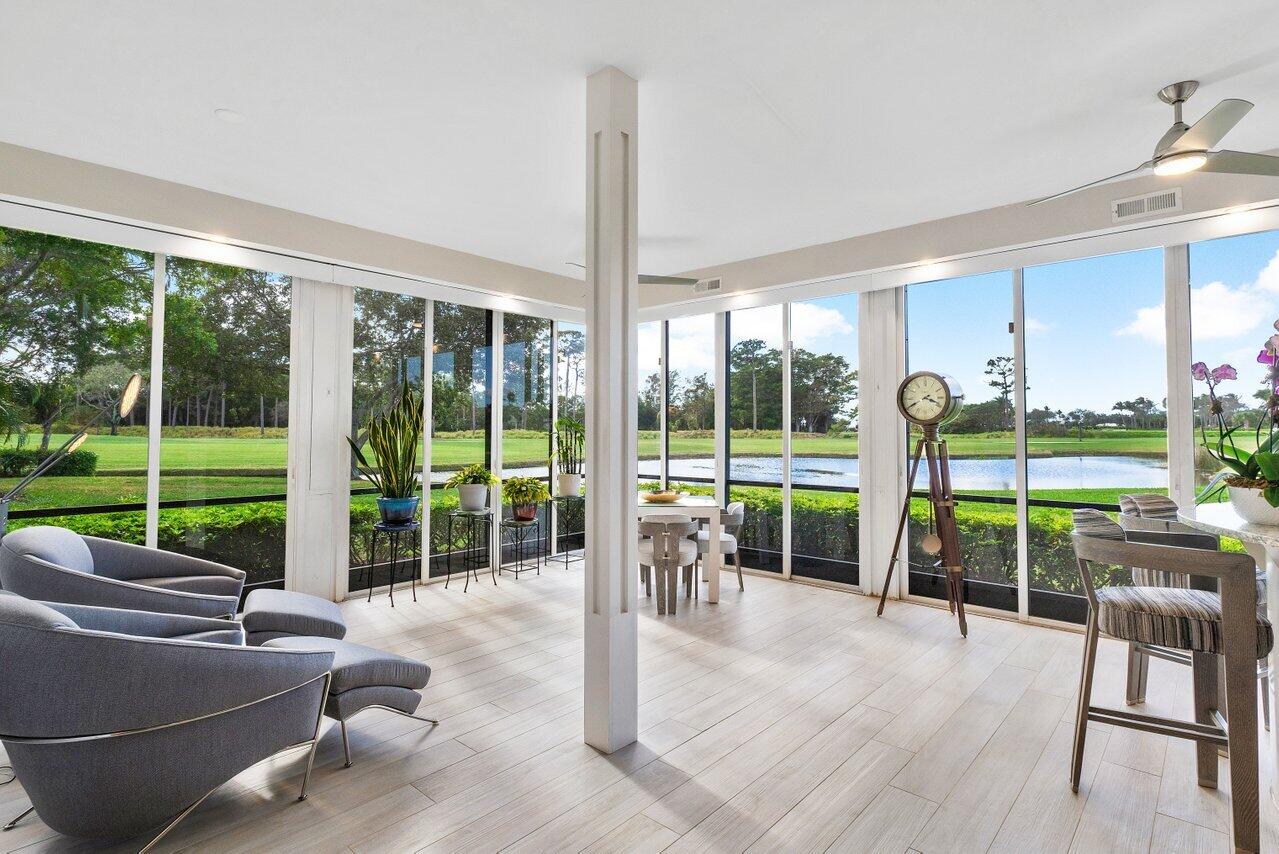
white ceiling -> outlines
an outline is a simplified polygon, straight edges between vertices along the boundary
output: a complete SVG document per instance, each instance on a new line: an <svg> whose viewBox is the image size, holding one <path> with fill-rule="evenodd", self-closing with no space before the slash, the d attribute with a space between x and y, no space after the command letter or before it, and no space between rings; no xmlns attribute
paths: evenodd
<svg viewBox="0 0 1279 854"><path fill-rule="evenodd" d="M1258 150L1279 147L1279 4L1271 0L1028 3L1024 0L910 0L787 2L752 0L333 2L290 0L216 2L8 0L0 24L0 139L556 273L582 255L584 77L610 63L640 79L640 221L642 270L667 274L1020 201L1120 171L1145 160L1172 116L1153 96L1163 84L1194 77L1205 83L1186 111L1191 122L1224 96L1254 100L1258 106L1225 141L1231 149ZM212 116L217 107L244 113L244 124L227 124Z"/></svg>

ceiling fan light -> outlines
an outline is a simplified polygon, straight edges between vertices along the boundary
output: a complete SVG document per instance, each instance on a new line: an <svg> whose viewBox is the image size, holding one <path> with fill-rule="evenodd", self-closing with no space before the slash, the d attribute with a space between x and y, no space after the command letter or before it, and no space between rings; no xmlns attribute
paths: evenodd
<svg viewBox="0 0 1279 854"><path fill-rule="evenodd" d="M1167 156L1155 163L1153 170L1156 175L1163 176L1171 176L1185 174L1201 168L1207 161L1206 152L1192 151Z"/></svg>

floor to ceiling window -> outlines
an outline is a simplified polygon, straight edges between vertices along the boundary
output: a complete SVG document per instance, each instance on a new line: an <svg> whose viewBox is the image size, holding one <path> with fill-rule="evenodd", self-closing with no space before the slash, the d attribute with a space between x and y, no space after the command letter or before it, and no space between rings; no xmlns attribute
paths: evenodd
<svg viewBox="0 0 1279 854"><path fill-rule="evenodd" d="M792 368L791 447L792 509L792 575L855 585L860 583L859 565L858 424L859 405L857 294L847 294L792 304L791 308Z"/></svg>
<svg viewBox="0 0 1279 854"><path fill-rule="evenodd" d="M402 294L359 288L354 293L354 341L352 367L352 436L368 457L367 432L370 416L383 412L397 401L401 386L406 383L420 394L423 388L423 362L425 351L425 300ZM376 555L374 549L373 525L379 517L376 491L365 481L358 479L353 469L352 494L350 508L350 559L348 589L353 591L388 583L391 566L389 555L383 551L387 543L386 538L378 538ZM411 564L413 578L420 570L415 559ZM397 570L401 579L406 577L402 564Z"/></svg>
<svg viewBox="0 0 1279 854"><path fill-rule="evenodd" d="M432 356L433 407L428 416L432 434L431 482L440 486L453 473L470 464L494 468L489 440L491 388L492 313L487 310L458 304L436 301L434 305ZM458 507L456 490L435 488L431 493L431 512L430 575L445 575L447 556L463 547L464 541L460 526L449 540L447 514Z"/></svg>
<svg viewBox="0 0 1279 854"><path fill-rule="evenodd" d="M1138 492L1167 493L1166 374L1163 251L1154 249L1025 268L1024 276L1029 522L1029 613L1033 616L1082 622L1086 606L1071 543L1071 508L1084 505L1114 512L1120 494ZM1131 581L1121 569L1098 571L1098 584L1125 584Z"/></svg>
<svg viewBox="0 0 1279 854"><path fill-rule="evenodd" d="M667 379L667 464L669 481L713 484L715 475L715 316L711 313L691 317L671 319L667 324L669 364L665 366Z"/></svg>
<svg viewBox="0 0 1279 854"><path fill-rule="evenodd" d="M956 512L965 577L965 601L971 604L1017 612L1017 529L1015 460L1016 456L1015 365L1009 322L1013 320L1012 273L1000 272L912 285L907 288L907 372L930 370L956 379L966 395L960 417L942 427L942 436L948 443L953 490L959 498ZM945 599L944 575L936 567L938 559L920 549L921 534L932 526L926 461L916 477L911 505L909 545L910 594ZM912 456L921 433L911 429L907 451Z"/></svg>
<svg viewBox="0 0 1279 854"><path fill-rule="evenodd" d="M1236 379L1213 380L1226 425L1238 428L1229 438L1242 450L1253 451L1257 442L1257 427L1266 416L1265 406L1270 390L1266 387L1268 367L1258 363L1258 356L1268 338L1276 332L1274 324L1279 316L1279 231L1269 231L1189 244L1191 303L1192 362L1203 362L1209 371L1225 364L1235 369ZM1211 410L1206 380L1194 382L1193 415L1195 431L1195 488L1202 489L1222 468L1202 446L1204 439L1215 444L1221 431Z"/></svg>
<svg viewBox="0 0 1279 854"><path fill-rule="evenodd" d="M585 429L586 338L584 323L557 322L557 338L555 371L557 431L571 424L581 431ZM566 551L584 548L585 514L585 500L561 500L556 503L556 551Z"/></svg>
<svg viewBox="0 0 1279 854"><path fill-rule="evenodd" d="M661 432L661 410L664 404L662 391L661 370L662 338L665 326L661 321L638 324L637 340L638 390L637 413L637 429L638 473L641 481L653 481L661 479L661 444L665 439Z"/></svg>
<svg viewBox="0 0 1279 854"><path fill-rule="evenodd" d="M551 454L551 320L509 313L503 313L502 397L503 403L502 470L498 477L527 476L549 481L550 473L548 462ZM550 534L549 506L544 502L537 510L543 546ZM510 516L510 507L503 507L503 514ZM513 550L503 559L513 559Z"/></svg>
<svg viewBox="0 0 1279 854"><path fill-rule="evenodd" d="M166 261L164 372L160 450L160 502L181 501L185 507L160 510L159 547L235 566L249 573L245 585L282 584L284 579L290 327L291 279L272 273L169 256ZM273 496L271 501L223 504L215 500L247 496Z"/></svg>
<svg viewBox="0 0 1279 854"><path fill-rule="evenodd" d="M782 572L783 535L782 488L783 367L782 360L783 306L774 305L731 312L728 319L728 414L729 434L726 438L729 502L742 502L746 518L737 538L743 564L762 570Z"/></svg>
<svg viewBox="0 0 1279 854"><path fill-rule="evenodd" d="M124 421L108 413L132 373L149 374L154 255L117 247L0 227L0 293L4 293L0 315L0 495L17 484L22 477L84 427L92 425L91 434L76 452L34 483L13 503L9 529L35 524L56 524L97 536L142 544L145 533L145 512L137 508L146 498L148 400L145 382L143 397ZM129 512L86 515L58 515L57 510L133 504Z"/></svg>

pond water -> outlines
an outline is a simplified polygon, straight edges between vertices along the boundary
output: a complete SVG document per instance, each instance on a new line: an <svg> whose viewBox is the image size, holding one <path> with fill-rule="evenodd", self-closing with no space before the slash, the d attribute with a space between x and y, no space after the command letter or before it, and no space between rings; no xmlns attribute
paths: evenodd
<svg viewBox="0 0 1279 854"><path fill-rule="evenodd" d="M1055 456L1027 459L1028 481L1031 489L1074 489L1115 487L1138 488L1162 488L1168 486L1167 460L1127 456ZM1016 490L1015 460L1010 458L951 459L952 485L957 490ZM858 460L854 458L797 457L793 458L792 481L795 486L858 486ZM781 483L781 461L780 457L734 457L731 461L731 475L734 479ZM672 459L669 464L670 478L714 478L714 458ZM642 460L639 464L640 476L657 477L659 460ZM916 486L927 485L927 470L922 464Z"/></svg>

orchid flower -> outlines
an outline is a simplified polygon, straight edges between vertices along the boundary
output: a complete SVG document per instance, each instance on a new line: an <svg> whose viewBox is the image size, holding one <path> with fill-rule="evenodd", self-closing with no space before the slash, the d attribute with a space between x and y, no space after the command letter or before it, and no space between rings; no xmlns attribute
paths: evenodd
<svg viewBox="0 0 1279 854"><path fill-rule="evenodd" d="M1214 381L1219 382L1226 380L1233 380L1237 379L1237 372L1235 368L1228 364L1222 364L1215 368L1211 372L1211 377Z"/></svg>
<svg viewBox="0 0 1279 854"><path fill-rule="evenodd" d="M1192 378L1199 381L1206 381L1209 376L1207 365L1203 362L1196 362L1191 366Z"/></svg>

